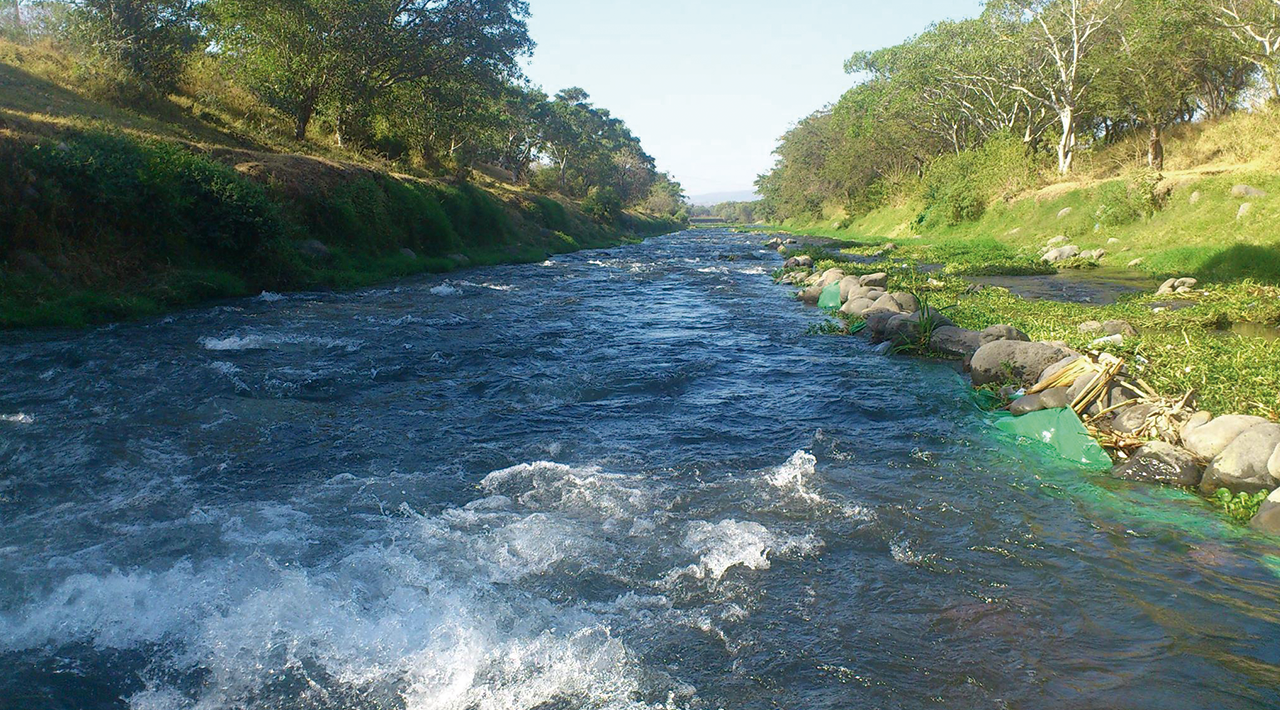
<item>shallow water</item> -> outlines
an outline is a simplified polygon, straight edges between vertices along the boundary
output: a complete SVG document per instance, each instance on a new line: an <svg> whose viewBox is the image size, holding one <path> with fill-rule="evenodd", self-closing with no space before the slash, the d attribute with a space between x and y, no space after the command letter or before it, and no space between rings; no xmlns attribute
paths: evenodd
<svg viewBox="0 0 1280 710"><path fill-rule="evenodd" d="M982 285L1002 287L1017 295L1034 300L1049 300L1061 302L1106 305L1114 303L1121 297L1144 292L1154 292L1161 283L1146 275L1127 269L1108 268L1064 270L1057 273L1044 275L1003 275L970 277L971 281Z"/></svg>
<svg viewBox="0 0 1280 710"><path fill-rule="evenodd" d="M790 300L766 277L777 261L754 236L702 231L530 265L484 269L350 294L272 295L137 324L70 333L3 334L0 437L0 708L394 708L471 710L613 708L1256 708L1280 705L1280 544L1233 528L1186 494L1092 478L990 435L957 373L944 365L876 356L862 340L805 335L821 317ZM719 255L756 253L766 261L722 261Z"/></svg>

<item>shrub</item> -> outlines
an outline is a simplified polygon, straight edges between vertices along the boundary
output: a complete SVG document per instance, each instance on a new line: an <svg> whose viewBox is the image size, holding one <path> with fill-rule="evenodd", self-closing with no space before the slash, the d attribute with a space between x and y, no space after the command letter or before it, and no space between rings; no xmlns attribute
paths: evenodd
<svg viewBox="0 0 1280 710"><path fill-rule="evenodd" d="M1157 189L1161 176L1153 170L1145 168L1134 171L1125 181L1114 181L1106 183L1100 187L1098 192L1099 206L1097 213L1099 223L1105 226L1115 227L1127 225L1152 215L1161 208L1162 202Z"/></svg>
<svg viewBox="0 0 1280 710"><path fill-rule="evenodd" d="M610 187L592 187L582 204L583 212L598 222L609 224L615 223L622 211L622 203L616 192Z"/></svg>
<svg viewBox="0 0 1280 710"><path fill-rule="evenodd" d="M191 0L87 0L74 5L64 31L75 44L88 48L101 59L113 64L119 69L158 92L169 93L176 89L188 58L201 46L202 38L196 26L195 5Z"/></svg>
<svg viewBox="0 0 1280 710"><path fill-rule="evenodd" d="M941 157L928 166L922 180L922 195L925 207L916 219L916 226L926 229L947 226L953 226L980 218L991 201L1012 196L1034 184L1037 173L1034 162L1028 155L1021 141L1010 135L995 136L977 149Z"/></svg>

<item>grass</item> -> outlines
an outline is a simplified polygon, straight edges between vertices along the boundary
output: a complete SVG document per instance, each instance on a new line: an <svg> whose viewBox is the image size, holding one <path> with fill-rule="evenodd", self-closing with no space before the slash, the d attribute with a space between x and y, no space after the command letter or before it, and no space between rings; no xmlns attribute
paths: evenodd
<svg viewBox="0 0 1280 710"><path fill-rule="evenodd" d="M335 148L326 141L294 142L283 120L218 75L213 65L195 67L177 96L121 99L119 83L46 44L24 45L0 40L0 327L78 326L149 315L210 300L271 290L360 287L421 272L451 270L461 265L540 261L549 254L614 244L679 228L675 220L628 212L610 223L593 220L570 200L480 178L474 183L457 183L411 174L371 154ZM297 245L315 238L331 252L328 259L306 258Z"/></svg>

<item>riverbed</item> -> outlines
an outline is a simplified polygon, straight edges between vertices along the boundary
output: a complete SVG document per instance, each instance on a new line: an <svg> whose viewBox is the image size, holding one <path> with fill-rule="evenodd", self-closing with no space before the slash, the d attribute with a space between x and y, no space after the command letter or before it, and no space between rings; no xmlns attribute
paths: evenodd
<svg viewBox="0 0 1280 710"><path fill-rule="evenodd" d="M272 294L142 322L74 332L0 333L0 708L388 708L480 710L611 708L1257 708L1280 706L1280 546L1228 523L1189 494L1087 476L1039 451L995 437L952 366L878 355L863 340L809 334L824 317L792 300L767 275L780 263L757 236L710 230L671 235L628 247L554 257L542 264L479 269L350 293Z"/></svg>

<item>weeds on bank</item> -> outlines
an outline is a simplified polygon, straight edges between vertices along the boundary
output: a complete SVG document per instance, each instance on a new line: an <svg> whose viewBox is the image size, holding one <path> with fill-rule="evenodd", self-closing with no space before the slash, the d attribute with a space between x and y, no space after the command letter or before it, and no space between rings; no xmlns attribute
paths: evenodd
<svg viewBox="0 0 1280 710"><path fill-rule="evenodd" d="M1268 496L1267 492L1232 494L1230 490L1220 489L1208 500L1216 507L1224 511L1226 515L1238 523L1247 524L1257 515L1261 506L1266 500Z"/></svg>

